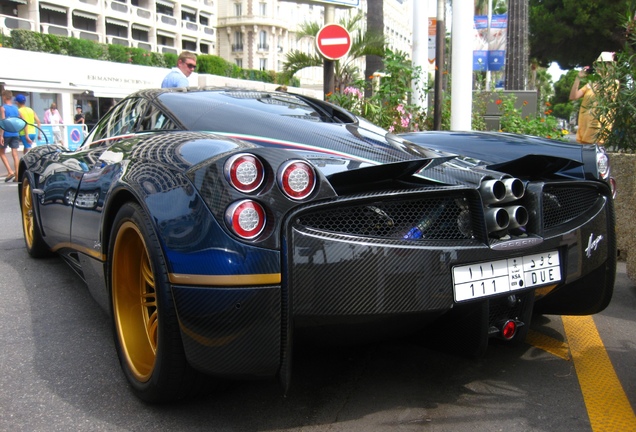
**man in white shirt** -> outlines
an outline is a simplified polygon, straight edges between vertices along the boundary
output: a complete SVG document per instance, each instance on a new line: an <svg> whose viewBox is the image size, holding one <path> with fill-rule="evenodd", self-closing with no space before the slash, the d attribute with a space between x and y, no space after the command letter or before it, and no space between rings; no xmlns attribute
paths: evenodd
<svg viewBox="0 0 636 432"><path fill-rule="evenodd" d="M196 67L196 58L195 54L188 51L183 51L179 56L177 62L177 66L172 69L166 76L163 81L161 87L164 88L173 88L186 87L190 86L188 79Z"/></svg>

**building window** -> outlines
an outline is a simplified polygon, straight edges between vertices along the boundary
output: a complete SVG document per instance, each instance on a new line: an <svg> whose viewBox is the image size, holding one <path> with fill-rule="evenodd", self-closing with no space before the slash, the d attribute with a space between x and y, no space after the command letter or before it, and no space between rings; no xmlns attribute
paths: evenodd
<svg viewBox="0 0 636 432"><path fill-rule="evenodd" d="M236 65L241 68L243 67L243 60L241 58L237 58L236 60L235 58Z"/></svg>
<svg viewBox="0 0 636 432"><path fill-rule="evenodd" d="M40 4L39 12L40 14L40 22L45 23L57 25L67 27L68 25L66 9L59 7L55 6L51 6Z"/></svg>
<svg viewBox="0 0 636 432"><path fill-rule="evenodd" d="M237 30L234 34L234 42L232 46L232 51L243 51L243 36L242 32L238 31Z"/></svg>
<svg viewBox="0 0 636 432"><path fill-rule="evenodd" d="M236 3L234 4L235 16L242 16L242 4L240 3Z"/></svg>
<svg viewBox="0 0 636 432"><path fill-rule="evenodd" d="M264 71L267 70L267 60L266 58L262 58L260 59L259 60L259 69Z"/></svg>
<svg viewBox="0 0 636 432"><path fill-rule="evenodd" d="M174 8L170 6L166 5L169 3L165 3L163 2L161 3L157 2L156 5L156 12L164 15L173 16L174 14Z"/></svg>
<svg viewBox="0 0 636 432"><path fill-rule="evenodd" d="M188 11L186 11L182 9L181 16L182 20L184 21L196 23L196 14L194 14Z"/></svg>
<svg viewBox="0 0 636 432"><path fill-rule="evenodd" d="M122 38L128 38L128 30L127 26L112 21L110 22L106 21L106 34L110 36L114 36Z"/></svg>
<svg viewBox="0 0 636 432"><path fill-rule="evenodd" d="M259 40L258 49L261 50L268 50L269 48L267 41L267 32L263 30L259 32Z"/></svg>
<svg viewBox="0 0 636 432"><path fill-rule="evenodd" d="M97 22L96 19L91 18L87 18L88 15L84 16L84 15L80 16L73 13L72 20L72 24L75 29L83 30L92 32L96 32L96 26Z"/></svg>
<svg viewBox="0 0 636 432"><path fill-rule="evenodd" d="M135 40L145 42L149 42L149 31L135 26L135 24L133 24L133 26L131 30L132 38Z"/></svg>
<svg viewBox="0 0 636 432"><path fill-rule="evenodd" d="M204 26L209 26L209 17L202 14L200 14L199 17L199 23Z"/></svg>
<svg viewBox="0 0 636 432"><path fill-rule="evenodd" d="M162 34L157 34L157 41L158 45L168 46L170 47L174 47L175 43L174 37L170 37Z"/></svg>
<svg viewBox="0 0 636 432"><path fill-rule="evenodd" d="M261 17L262 16L266 16L267 14L267 3L263 2L262 1L259 5L259 9Z"/></svg>
<svg viewBox="0 0 636 432"><path fill-rule="evenodd" d="M196 42L187 40L182 40L182 49L185 50L195 52L197 47L197 46Z"/></svg>
<svg viewBox="0 0 636 432"><path fill-rule="evenodd" d="M203 54L209 54L210 52L209 44L205 43L200 43L200 52Z"/></svg>

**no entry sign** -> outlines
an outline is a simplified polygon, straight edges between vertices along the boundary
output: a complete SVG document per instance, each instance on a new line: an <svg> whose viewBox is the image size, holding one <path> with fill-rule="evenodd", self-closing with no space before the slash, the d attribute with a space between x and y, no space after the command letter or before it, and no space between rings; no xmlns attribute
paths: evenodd
<svg viewBox="0 0 636 432"><path fill-rule="evenodd" d="M319 53L324 57L330 60L337 60L347 55L351 47L351 37L348 31L343 26L336 24L327 24L318 31L316 38L316 46Z"/></svg>

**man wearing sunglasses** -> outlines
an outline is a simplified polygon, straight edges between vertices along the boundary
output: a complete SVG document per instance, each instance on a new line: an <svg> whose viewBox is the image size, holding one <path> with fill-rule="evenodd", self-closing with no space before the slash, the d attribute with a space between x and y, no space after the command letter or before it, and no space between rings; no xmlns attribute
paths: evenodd
<svg viewBox="0 0 636 432"><path fill-rule="evenodd" d="M190 86L188 79L196 67L196 57L194 53L187 51L183 51L179 56L177 62L177 66L173 68L165 77L161 85L162 88L173 88L186 87Z"/></svg>

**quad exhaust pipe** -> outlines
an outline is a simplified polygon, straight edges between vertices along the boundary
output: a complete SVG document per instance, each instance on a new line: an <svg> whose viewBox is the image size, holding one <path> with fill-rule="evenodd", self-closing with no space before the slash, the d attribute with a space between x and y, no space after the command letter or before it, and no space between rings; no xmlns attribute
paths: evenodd
<svg viewBox="0 0 636 432"><path fill-rule="evenodd" d="M507 178L503 180L487 180L482 183L479 189L484 203L488 205L509 202L517 200L523 197L525 192L525 188L523 183L520 179L514 178Z"/></svg>

